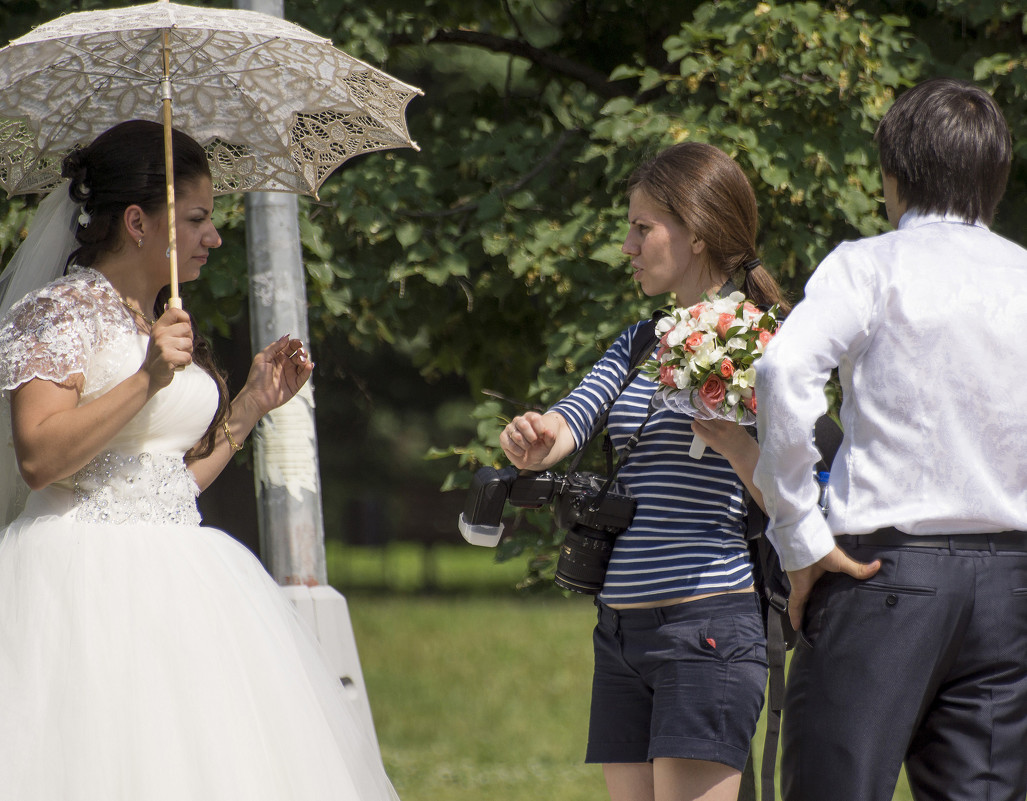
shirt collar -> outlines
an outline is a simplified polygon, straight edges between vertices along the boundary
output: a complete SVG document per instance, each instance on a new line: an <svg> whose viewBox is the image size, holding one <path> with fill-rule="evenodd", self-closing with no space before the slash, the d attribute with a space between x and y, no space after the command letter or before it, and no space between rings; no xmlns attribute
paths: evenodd
<svg viewBox="0 0 1027 801"><path fill-rule="evenodd" d="M916 228L925 225L937 223L951 223L980 228L987 230L987 226L982 221L971 222L961 216L953 214L942 214L935 212L922 212L915 209L911 209L903 214L898 225L899 230Z"/></svg>

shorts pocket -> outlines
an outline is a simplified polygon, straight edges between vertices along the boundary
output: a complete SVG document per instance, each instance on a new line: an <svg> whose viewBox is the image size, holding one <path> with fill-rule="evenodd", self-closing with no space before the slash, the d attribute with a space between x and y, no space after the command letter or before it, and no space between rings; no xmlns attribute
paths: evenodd
<svg viewBox="0 0 1027 801"><path fill-rule="evenodd" d="M700 631L700 646L724 662L731 662L754 659L766 663L766 644L761 618L756 614L746 614L714 617L706 620Z"/></svg>

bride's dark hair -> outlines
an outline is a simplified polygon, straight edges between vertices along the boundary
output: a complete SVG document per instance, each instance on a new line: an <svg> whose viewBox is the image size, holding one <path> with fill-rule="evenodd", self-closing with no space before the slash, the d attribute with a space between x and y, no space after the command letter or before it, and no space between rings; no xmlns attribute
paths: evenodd
<svg viewBox="0 0 1027 801"><path fill-rule="evenodd" d="M124 211L129 205L137 205L150 215L159 214L166 204L166 189L163 127L157 123L141 120L133 120L116 125L98 136L89 146L71 152L62 162L62 175L69 180L69 195L81 205L88 216L88 225L79 224L75 235L80 247L73 252L69 261L85 267L93 266L104 254L115 252L125 245L121 223ZM190 461L205 457L213 451L216 434L229 413L229 400L226 380L207 341L199 334L194 318L190 315L194 339L193 361L210 375L217 385L219 397L217 413L203 437L185 456ZM181 190L200 177L211 178L205 150L182 131L172 130L172 149L175 189ZM162 315L169 292L159 293L153 312L155 317Z"/></svg>

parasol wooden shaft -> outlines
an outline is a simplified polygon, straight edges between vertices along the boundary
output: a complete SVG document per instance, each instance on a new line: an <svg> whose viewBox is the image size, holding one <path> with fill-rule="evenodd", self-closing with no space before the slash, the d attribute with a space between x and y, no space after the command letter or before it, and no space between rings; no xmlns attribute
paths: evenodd
<svg viewBox="0 0 1027 801"><path fill-rule="evenodd" d="M182 308L178 285L177 242L172 136L172 107L170 77L170 50L168 46L168 31L162 30L163 65L163 77L161 81L166 189L167 199L168 248L170 279L170 295L168 306L172 308Z"/></svg>

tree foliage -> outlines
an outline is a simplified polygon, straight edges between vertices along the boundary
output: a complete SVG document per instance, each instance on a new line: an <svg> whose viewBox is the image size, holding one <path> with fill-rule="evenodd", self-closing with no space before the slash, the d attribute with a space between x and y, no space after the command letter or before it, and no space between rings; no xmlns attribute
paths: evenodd
<svg viewBox="0 0 1027 801"><path fill-rule="evenodd" d="M814 266L840 240L884 231L880 179L871 134L896 95L922 78L943 74L975 80L994 93L1012 126L1017 159L995 228L1023 243L1027 201L1027 18L1019 2L988 0L967 4L954 0L802 2L607 0L377 0L286 1L286 17L331 38L348 51L426 90L407 112L420 152L396 151L357 158L326 183L319 202L301 201L312 331L320 352L322 396L338 374L387 369L390 361L412 363L425 381L460 377L472 393L476 434L437 453L453 468L447 487L465 486L469 471L502 458L496 443L501 424L519 408L482 390L543 407L565 393L626 324L648 314L652 303L634 289L620 246L626 229L624 179L641 158L670 143L691 139L713 143L735 156L755 185L761 216L760 255L796 299ZM219 213L226 239L217 280L204 282L193 302L214 329L226 332L243 311L246 282L241 199L224 202ZM23 0L0 6L0 26L11 37L58 12L56 0ZM545 525L512 539L509 549L537 552L536 570L548 571L554 536ZM0 249L17 240L27 215L19 200L0 205Z"/></svg>
<svg viewBox="0 0 1027 801"><path fill-rule="evenodd" d="M734 155L755 184L761 215L761 256L796 298L818 261L840 240L882 232L881 185L871 134L896 95L919 80L942 73L977 80L996 94L1014 128L1018 162L996 227L1010 237L1024 239L1020 225L1027 199L1023 12L1006 3L904 3L900 15L890 3L613 2L574 0L533 5L512 0L501 5L438 2L355 12L344 24L365 23L367 53L426 89L425 98L412 104L409 117L423 151L390 155L386 170L374 156L342 173L326 197L331 205L310 219L322 249L311 296L325 331L344 330L354 347L371 347L383 337L412 358L425 377L459 372L478 398L476 437L440 452L460 460L446 486L463 486L472 468L500 460L497 433L518 407L479 393L485 388L543 407L568 391L625 324L649 313L651 303L635 291L619 248L625 229L624 179L641 157L685 138L711 142ZM557 533L544 521L508 541L508 552L530 550L535 572L547 573Z"/></svg>

